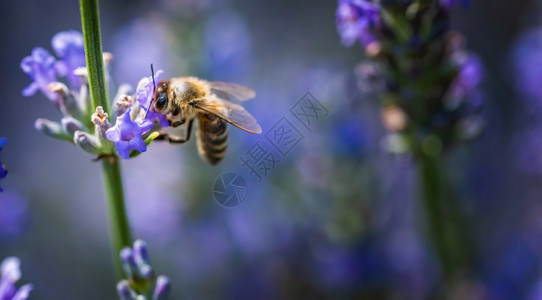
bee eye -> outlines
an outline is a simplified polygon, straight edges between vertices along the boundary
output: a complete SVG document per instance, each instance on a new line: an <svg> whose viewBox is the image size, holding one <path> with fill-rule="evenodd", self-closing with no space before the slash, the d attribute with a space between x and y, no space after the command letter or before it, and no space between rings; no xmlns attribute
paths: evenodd
<svg viewBox="0 0 542 300"><path fill-rule="evenodd" d="M156 108L160 110L164 108L167 103L167 97L166 93L162 93L158 99L157 98L156 104Z"/></svg>

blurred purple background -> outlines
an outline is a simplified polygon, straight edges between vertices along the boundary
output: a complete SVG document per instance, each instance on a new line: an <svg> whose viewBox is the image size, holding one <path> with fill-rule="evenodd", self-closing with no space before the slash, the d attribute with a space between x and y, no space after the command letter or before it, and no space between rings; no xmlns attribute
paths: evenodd
<svg viewBox="0 0 542 300"><path fill-rule="evenodd" d="M296 122L305 139L259 184L241 164L239 158L263 136L254 136L232 128L227 156L218 167L210 167L197 156L195 141L183 146L153 143L146 154L122 164L129 216L136 236L147 241L155 268L172 279L174 299L243 298L256 294L258 298L312 298L425 299L433 290L440 271L431 248L419 230L416 173L409 161L385 154L380 147L382 134L377 99L360 95L354 69L363 57L360 47L343 48L335 26L335 0L260 1L226 0L184 0L136 1L100 1L104 50L114 54L113 73L116 82L136 85L139 79L150 74L149 63L166 72L162 78L187 75L243 84L257 90L258 98L245 104L267 132L281 117L291 117L289 110L308 91L330 111L329 117L318 121L309 131ZM542 117L542 71L542 7L534 1L485 1L454 10L453 27L466 35L470 49L478 53L487 70L483 88L487 97L484 134L447 155L446 168L468 213L468 235L475 245L475 271L458 280L456 299L542 299ZM24 282L35 283L31 299L115 299L103 185L99 165L91 161L92 157L69 144L50 139L32 127L38 117L57 119L59 114L41 94L24 99L20 91L31 82L18 66L36 45L51 50L50 39L56 32L81 28L78 1L1 1L0 6L2 83L0 117L0 136L10 138L0 157L9 170L0 199L0 258L12 255L21 257ZM219 206L211 196L214 179L228 171L241 173L249 182L249 196L241 206L229 209Z"/></svg>

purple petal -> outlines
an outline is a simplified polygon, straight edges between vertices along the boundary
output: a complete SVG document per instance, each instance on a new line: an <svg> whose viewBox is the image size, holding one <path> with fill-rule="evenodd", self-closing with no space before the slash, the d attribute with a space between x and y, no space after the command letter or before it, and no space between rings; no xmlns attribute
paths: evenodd
<svg viewBox="0 0 542 300"><path fill-rule="evenodd" d="M61 76L66 76L68 80L74 89L79 89L81 85L81 78L73 73L75 69L86 66L83 37L81 33L74 30L69 31L59 32L52 39L52 46L60 60L56 65L57 70Z"/></svg>
<svg viewBox="0 0 542 300"><path fill-rule="evenodd" d="M0 278L0 300L9 300L13 297L16 292L16 288L13 282Z"/></svg>
<svg viewBox="0 0 542 300"><path fill-rule="evenodd" d="M129 142L131 148L139 152L146 152L146 147L145 143L141 137L135 137Z"/></svg>
<svg viewBox="0 0 542 300"><path fill-rule="evenodd" d="M20 288L12 299L13 300L24 300L28 299L29 295L33 288L33 285L31 284L27 284L25 285L24 285Z"/></svg>
<svg viewBox="0 0 542 300"><path fill-rule="evenodd" d="M55 65L55 59L47 50L37 47L39 48L34 48L30 56L25 57L21 62L20 66L24 73L28 75L33 82L31 85L23 90L23 95L33 95L37 89L38 89L51 100L56 101L58 97L48 89L48 85L52 82L57 81Z"/></svg>
<svg viewBox="0 0 542 300"><path fill-rule="evenodd" d="M20 267L20 261L18 258L14 257L9 257L5 259L4 260L0 266L0 274L2 275L2 279L4 280L8 280L12 282L15 282L19 280L21 276Z"/></svg>
<svg viewBox="0 0 542 300"><path fill-rule="evenodd" d="M142 240L137 239L134 243L133 247L136 260L139 263L144 263L149 264L149 257L146 243Z"/></svg>
<svg viewBox="0 0 542 300"><path fill-rule="evenodd" d="M121 300L129 300L136 299L136 297L130 287L130 285L128 281L126 280L121 280L117 285L117 292Z"/></svg>
<svg viewBox="0 0 542 300"><path fill-rule="evenodd" d="M120 141L115 143L115 146L119 154L122 158L127 159L129 158L130 150L130 143L125 141Z"/></svg>
<svg viewBox="0 0 542 300"><path fill-rule="evenodd" d="M81 33L75 30L66 31L60 32L54 35L52 39L52 46L55 52L59 57L63 57L67 56L71 54L72 48L79 49L83 49L84 53L84 42L83 37Z"/></svg>
<svg viewBox="0 0 542 300"><path fill-rule="evenodd" d="M120 139L120 133L118 127L111 127L113 128L109 128L106 132L106 138L114 142L118 142Z"/></svg>
<svg viewBox="0 0 542 300"><path fill-rule="evenodd" d="M146 120L151 120L149 121L160 123L158 124L162 127L168 127L170 124L165 115L151 110L147 114Z"/></svg>
<svg viewBox="0 0 542 300"><path fill-rule="evenodd" d="M23 96L28 97L34 95L39 89L38 85L34 82L33 81L30 85L23 89L22 94Z"/></svg>
<svg viewBox="0 0 542 300"><path fill-rule="evenodd" d="M380 20L379 13L379 6L367 0L341 0L336 12L337 26L338 31L341 37L342 43L346 46L351 46L357 39L364 47L374 40L370 30L379 24Z"/></svg>
<svg viewBox="0 0 542 300"><path fill-rule="evenodd" d="M143 122L139 123L132 121L130 115L132 109L128 109L124 114L118 117L115 125L106 131L106 137L110 140L115 142L115 145L120 156L127 159L129 156L130 148L140 152L146 151L146 146L144 140L142 139L142 135L149 131L153 127L153 123L148 120L144 120Z"/></svg>
<svg viewBox="0 0 542 300"><path fill-rule="evenodd" d="M140 129L141 134L144 134L150 130L153 126L153 122L148 120L145 120L139 124L138 125L138 126Z"/></svg>
<svg viewBox="0 0 542 300"><path fill-rule="evenodd" d="M158 300L167 299L170 293L171 287L170 281L168 277L162 275L157 278L156 286L153 295L153 300Z"/></svg>
<svg viewBox="0 0 542 300"><path fill-rule="evenodd" d="M153 96L153 93L155 88L153 84L152 76L146 77L140 80L136 92L137 101L138 101L144 109L146 111L149 106L151 100ZM163 70L159 70L155 73L154 80L157 85L159 83L161 74L163 73Z"/></svg>

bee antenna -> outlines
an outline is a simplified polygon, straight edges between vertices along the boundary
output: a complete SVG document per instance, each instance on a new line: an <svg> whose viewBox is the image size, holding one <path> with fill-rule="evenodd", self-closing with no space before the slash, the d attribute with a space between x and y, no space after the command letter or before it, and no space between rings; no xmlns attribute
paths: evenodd
<svg viewBox="0 0 542 300"><path fill-rule="evenodd" d="M154 72L153 65L151 62L151 71L153 83L153 92L155 91L156 87Z"/></svg>
<svg viewBox="0 0 542 300"><path fill-rule="evenodd" d="M151 62L151 71L153 83L153 92L149 106L147 109L146 114L145 112L144 121L147 117L147 115L151 107L152 103L153 102L156 88L156 86L154 72L153 64Z"/></svg>

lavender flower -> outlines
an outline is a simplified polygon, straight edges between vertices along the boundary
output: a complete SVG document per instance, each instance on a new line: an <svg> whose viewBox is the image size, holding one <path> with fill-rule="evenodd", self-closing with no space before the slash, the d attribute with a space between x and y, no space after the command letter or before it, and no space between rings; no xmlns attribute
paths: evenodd
<svg viewBox="0 0 542 300"><path fill-rule="evenodd" d="M458 53L454 59L457 67L459 71L457 76L452 84L453 93L458 94L466 95L470 92L476 89L481 82L484 76L483 68L480 60L478 56L474 54L468 53Z"/></svg>
<svg viewBox="0 0 542 300"><path fill-rule="evenodd" d="M169 278L165 276L162 275L157 278L156 285L153 295L153 300L163 300L167 299L170 293L171 288L171 284Z"/></svg>
<svg viewBox="0 0 542 300"><path fill-rule="evenodd" d="M140 80L137 87L136 92L136 99L146 113L146 120L148 120L159 123L160 126L165 127L169 126L169 122L165 116L152 110L149 110L155 87L153 83L152 77L147 77ZM160 77L164 70L158 70L154 77L154 82L160 82Z"/></svg>
<svg viewBox="0 0 542 300"><path fill-rule="evenodd" d="M58 105L58 98L56 94L49 90L48 85L53 82L57 81L57 71L55 67L55 58L45 49L38 47L33 49L32 54L24 58L21 62L20 66L24 73L28 75L33 82L22 91L23 96L33 96L38 90L40 91L57 105Z"/></svg>
<svg viewBox="0 0 542 300"><path fill-rule="evenodd" d="M7 171L4 165L0 162L0 179L2 179L6 177L7 175ZM0 138L0 154L2 150L2 149L5 145L7 142L7 138ZM0 187L0 192L4 191L3 190L1 186Z"/></svg>
<svg viewBox="0 0 542 300"><path fill-rule="evenodd" d="M151 79L146 77L142 79L135 95L130 95L131 87L127 85L120 85L115 97L112 107L91 107L90 95L88 91L88 73L85 62L84 42L81 33L72 30L58 33L52 38L52 46L59 59L55 59L47 50L40 48L35 48L30 56L24 58L21 64L21 69L34 81L23 91L23 95L28 96L39 90L54 102L56 108L61 112L63 116L60 122L38 119L35 124L36 128L51 137L71 142L83 150L100 158L117 154L125 159L146 151L147 146L159 135L153 129L169 126L169 123L164 115L152 111L146 112L153 96L154 87ZM104 53L104 62L107 66L112 60L112 54ZM111 78L108 67L106 67L106 78ZM158 71L155 77L159 77L162 71ZM110 121L110 117L116 119L116 123ZM58 81L65 80L66 84Z"/></svg>
<svg viewBox="0 0 542 300"><path fill-rule="evenodd" d="M477 56L466 51L462 37L457 33L452 33L449 29L449 14L447 10L459 0L452 0L437 2L426 2L409 5L412 1L404 1L405 6L394 1L340 0L337 11L337 26L345 44L349 45L358 39L366 47L365 51L375 70L371 75L382 77L375 82L384 82L377 90L383 96L382 121L390 136L412 142L403 149L427 151L436 154L456 141L475 136L481 129L480 114L483 102L483 97L478 88L483 78L483 69ZM426 143L418 148L416 143ZM419 34L426 31L427 35Z"/></svg>
<svg viewBox="0 0 542 300"><path fill-rule="evenodd" d="M142 138L143 134L148 132L153 127L153 123L148 120L144 120L140 123L132 121L130 116L131 108L122 115L117 118L116 125L106 131L106 138L113 141L118 152L121 157L128 159L130 154L131 149L141 152L146 152L146 146L145 142Z"/></svg>
<svg viewBox="0 0 542 300"><path fill-rule="evenodd" d="M380 21L378 5L368 0L339 0L339 4L336 12L337 22L337 28L342 39L342 43L346 46L352 46L357 40L364 46L366 46L374 40L373 34L370 32L373 28L377 27Z"/></svg>
<svg viewBox="0 0 542 300"><path fill-rule="evenodd" d="M17 290L15 283L19 280L21 276L20 267L20 260L15 257L9 257L4 260L0 266L0 300L23 300L28 299L30 291L33 289L33 285L29 284L24 285Z"/></svg>
<svg viewBox="0 0 542 300"><path fill-rule="evenodd" d="M121 280L117 286L117 291L120 298L124 300L127 299L147 299L143 296L153 283L155 286L152 299L155 300L163 300L169 297L171 287L169 279L165 276L161 275L155 280L155 277L153 269L150 263L147 246L145 242L141 240L136 240L134 243L133 248L124 248L120 254L124 270L128 280Z"/></svg>
<svg viewBox="0 0 542 300"><path fill-rule="evenodd" d="M59 75L67 77L68 81L74 89L80 89L82 82L81 77L74 74L74 72L77 68L86 66L84 46L83 35L79 32L71 29L70 31L60 32L53 36L52 41L52 46L60 60L56 62L56 67Z"/></svg>

